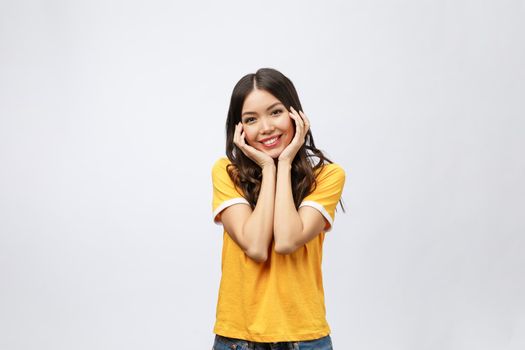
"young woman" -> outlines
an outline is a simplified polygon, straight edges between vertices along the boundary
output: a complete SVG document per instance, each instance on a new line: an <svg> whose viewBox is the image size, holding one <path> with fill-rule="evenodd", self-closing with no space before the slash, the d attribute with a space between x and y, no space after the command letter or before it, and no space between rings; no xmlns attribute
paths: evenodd
<svg viewBox="0 0 525 350"><path fill-rule="evenodd" d="M295 87L289 79L276 70L266 68L242 77L233 89L226 125L226 157L219 159L212 168L214 221L223 226L222 272L216 314L214 350L239 349L306 349L327 350L332 349L329 326L326 320L321 264L323 240L333 224L336 206L340 199L345 179L344 169L328 160L315 146L308 119L303 112Z"/></svg>

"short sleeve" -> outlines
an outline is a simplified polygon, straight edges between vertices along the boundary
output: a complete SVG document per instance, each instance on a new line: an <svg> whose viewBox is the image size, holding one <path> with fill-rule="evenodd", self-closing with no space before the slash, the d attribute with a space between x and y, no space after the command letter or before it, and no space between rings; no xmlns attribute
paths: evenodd
<svg viewBox="0 0 525 350"><path fill-rule="evenodd" d="M341 197L345 181L345 171L337 164L334 163L325 165L316 176L317 185L314 191L306 197L305 197L299 207L308 206L315 208L322 214L325 219L325 227L324 231L327 232L331 230L335 216L335 208Z"/></svg>
<svg viewBox="0 0 525 350"><path fill-rule="evenodd" d="M216 224L221 224L221 220L220 215L223 210L232 205L240 203L249 204L248 202L241 194L234 185L226 169L229 162L228 158L221 158L214 163L212 170L213 196L212 203L213 219Z"/></svg>

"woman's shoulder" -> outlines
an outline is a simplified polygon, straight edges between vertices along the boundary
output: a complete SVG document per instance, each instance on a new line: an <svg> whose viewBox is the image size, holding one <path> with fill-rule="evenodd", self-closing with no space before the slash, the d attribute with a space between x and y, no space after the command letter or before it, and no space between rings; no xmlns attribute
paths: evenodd
<svg viewBox="0 0 525 350"><path fill-rule="evenodd" d="M215 160L215 161L212 166L212 169L221 168L226 168L227 165L231 164L231 162L226 156L222 156Z"/></svg>
<svg viewBox="0 0 525 350"><path fill-rule="evenodd" d="M324 165L320 167L317 171L317 177L320 178L330 177L334 176L341 177L345 178L345 171L342 166L337 163L325 163Z"/></svg>
<svg viewBox="0 0 525 350"><path fill-rule="evenodd" d="M217 158L212 166L212 175L215 176L225 177L225 176L229 177L228 172L228 165L232 164L230 160L225 156Z"/></svg>

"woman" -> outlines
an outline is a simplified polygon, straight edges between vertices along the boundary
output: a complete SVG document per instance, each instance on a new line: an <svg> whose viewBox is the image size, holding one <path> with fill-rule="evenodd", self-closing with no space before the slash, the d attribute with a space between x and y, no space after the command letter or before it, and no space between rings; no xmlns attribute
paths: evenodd
<svg viewBox="0 0 525 350"><path fill-rule="evenodd" d="M332 349L329 326L326 320L321 266L324 235L332 227L336 206L340 199L345 179L344 169L328 160L315 146L308 119L303 112L297 93L291 81L281 73L273 69L264 68L243 77L233 89L226 125L226 157L220 159L214 164L212 172L213 188L213 213L215 222L223 225L222 273L216 314L214 350L237 349Z"/></svg>

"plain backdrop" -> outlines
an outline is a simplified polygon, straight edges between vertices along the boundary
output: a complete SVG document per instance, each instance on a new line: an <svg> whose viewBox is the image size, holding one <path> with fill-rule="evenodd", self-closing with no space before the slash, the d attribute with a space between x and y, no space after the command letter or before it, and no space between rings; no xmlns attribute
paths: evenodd
<svg viewBox="0 0 525 350"><path fill-rule="evenodd" d="M296 86L318 146L347 171L343 197L347 212L337 211L334 227L325 240L323 267L327 312L335 349L387 350L525 349L525 65L525 1L481 1L192 1L68 1L4 0L0 2L0 346L1 350L211 349L220 270L222 231L211 218L211 165L225 150L224 125L232 87L244 75L269 66L285 73Z"/></svg>

